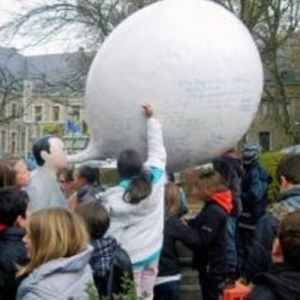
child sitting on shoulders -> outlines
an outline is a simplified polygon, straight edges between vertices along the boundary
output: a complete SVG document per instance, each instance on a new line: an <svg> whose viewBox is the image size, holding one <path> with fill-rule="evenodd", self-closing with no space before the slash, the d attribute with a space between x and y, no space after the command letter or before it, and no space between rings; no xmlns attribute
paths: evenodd
<svg viewBox="0 0 300 300"><path fill-rule="evenodd" d="M166 178L166 150L164 144L162 127L159 121L153 117L153 108L149 105L144 105L143 110L146 122L147 136L147 161L143 162L142 155L134 149L122 150L117 161L117 167L120 180L119 185L108 189L102 196L102 203L109 212L111 223L108 231L128 253L132 262L137 296L146 299L153 299L153 290L158 270L158 265L163 239L164 209L164 186Z"/></svg>

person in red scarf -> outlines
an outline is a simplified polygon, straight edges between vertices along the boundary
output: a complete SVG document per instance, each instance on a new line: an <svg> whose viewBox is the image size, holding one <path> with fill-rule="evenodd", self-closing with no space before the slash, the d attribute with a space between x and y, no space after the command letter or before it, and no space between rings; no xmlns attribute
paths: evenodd
<svg viewBox="0 0 300 300"><path fill-rule="evenodd" d="M201 174L197 183L198 196L200 200L204 202L203 208L195 218L188 221L188 225L193 227L198 233L200 241L199 245L194 252L194 267L199 271L199 277L202 293L202 299L209 300L218 300L227 276L227 269L228 265L226 251L226 226L228 217L233 208L232 197L232 193L228 188L222 176L212 168L211 170L207 170Z"/></svg>
<svg viewBox="0 0 300 300"><path fill-rule="evenodd" d="M22 240L25 234L25 230L23 228L26 217L26 213L28 202L28 197L25 192L17 188L12 187L0 188L0 300L15 300L17 290L20 280L16 278L17 266L21 266L28 262L25 248Z"/></svg>

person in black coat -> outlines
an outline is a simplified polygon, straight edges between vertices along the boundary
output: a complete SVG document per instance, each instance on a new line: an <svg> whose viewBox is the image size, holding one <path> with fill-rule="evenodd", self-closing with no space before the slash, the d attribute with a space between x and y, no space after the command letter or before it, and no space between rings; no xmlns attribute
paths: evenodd
<svg viewBox="0 0 300 300"><path fill-rule="evenodd" d="M273 247L273 257L276 262L269 271L258 275L254 278L255 287L247 299L250 300L295 300L300 299L300 287L299 283L300 273L300 211L298 210L287 215L280 225L278 238L275 241Z"/></svg>
<svg viewBox="0 0 300 300"><path fill-rule="evenodd" d="M165 187L165 213L164 234L163 245L159 263L159 271L154 290L154 300L176 300L180 299L180 282L181 276L180 265L177 250L177 241L181 242L189 248L192 249L196 248L199 242L198 234L194 229L187 226L179 219L181 209L180 200L180 188L174 183L168 183Z"/></svg>
<svg viewBox="0 0 300 300"><path fill-rule="evenodd" d="M233 199L233 208L227 221L227 247L228 269L228 281L234 282L238 276L239 272L238 248L237 241L238 243L237 232L237 221L242 211L241 193L242 191L242 180L244 172L241 158L237 151L233 149L229 149L220 157L214 160L213 163L214 169L222 176L232 193Z"/></svg>
<svg viewBox="0 0 300 300"><path fill-rule="evenodd" d="M0 191L0 300L15 300L17 289L20 282L21 281L16 279L17 265L21 266L27 264L27 256L23 241L22 240L25 234L25 230L21 227L24 223L26 215L28 201L28 197L26 193L16 188L1 188Z"/></svg>
<svg viewBox="0 0 300 300"><path fill-rule="evenodd" d="M201 212L197 215L195 219L189 221L189 225L197 231L200 242L198 247L194 252L194 265L199 273L199 279L202 291L202 298L206 300L219 300L220 294L225 283L228 272L228 263L226 251L226 226L228 217L233 207L232 200L232 193L228 188L222 176L214 170L210 170L200 176L198 185L199 193L199 198L203 200L205 204Z"/></svg>

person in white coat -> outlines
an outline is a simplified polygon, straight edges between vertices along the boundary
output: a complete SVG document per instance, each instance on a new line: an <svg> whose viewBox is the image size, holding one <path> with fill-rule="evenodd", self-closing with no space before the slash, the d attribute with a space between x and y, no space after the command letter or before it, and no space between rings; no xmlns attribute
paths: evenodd
<svg viewBox="0 0 300 300"><path fill-rule="evenodd" d="M77 215L62 208L49 208L37 212L31 215L27 221L26 228L26 234L23 239L29 260L28 264L19 268L18 277L20 279L25 277L18 289L16 300L79 300L86 300L90 299L88 291L96 290L94 285L93 274L89 262L92 255L93 249L89 244L89 240L88 233L82 219Z"/></svg>
<svg viewBox="0 0 300 300"><path fill-rule="evenodd" d="M147 121L147 132L148 154L147 160L144 164L139 154L134 150L124 150L120 155L117 162L117 166L120 179L119 185L107 190L102 197L103 203L110 213L111 224L107 234L114 237L118 242L128 253L132 261L137 295L146 299L153 299L153 290L158 269L158 263L163 241L164 207L164 193L166 158L166 152L163 141L163 136L161 124L153 116L153 108L149 105L143 105L143 111Z"/></svg>

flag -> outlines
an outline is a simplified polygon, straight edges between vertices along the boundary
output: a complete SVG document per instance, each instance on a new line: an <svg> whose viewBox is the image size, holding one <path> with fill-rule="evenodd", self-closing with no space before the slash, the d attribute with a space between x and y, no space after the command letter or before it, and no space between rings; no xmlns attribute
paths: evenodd
<svg viewBox="0 0 300 300"><path fill-rule="evenodd" d="M69 119L66 122L65 126L65 130L67 134L71 133L72 134L80 134L81 132L81 128L80 124L76 123L76 122Z"/></svg>

